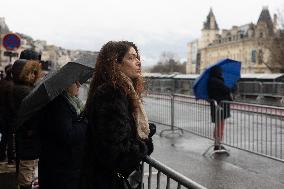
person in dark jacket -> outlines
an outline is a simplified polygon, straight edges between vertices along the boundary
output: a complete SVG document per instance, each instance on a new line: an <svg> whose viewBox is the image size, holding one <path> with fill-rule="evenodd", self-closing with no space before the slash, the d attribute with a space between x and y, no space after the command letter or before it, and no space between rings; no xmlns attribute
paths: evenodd
<svg viewBox="0 0 284 189"><path fill-rule="evenodd" d="M9 94L7 96L7 108L5 117L6 117L7 122L5 122L9 124L9 139L10 143L14 143L14 139L13 139L16 133L17 121L18 111L21 103L24 97L30 92L39 76L41 70L40 65L38 61L30 60L24 60L20 59L15 61L12 67L12 72L13 82L9 83L11 84L7 89ZM18 150L21 148L18 148L18 140L20 135L16 136L16 151L18 157ZM15 159L15 157L14 156L9 163L9 159L8 158L8 163L12 164Z"/></svg>
<svg viewBox="0 0 284 189"><path fill-rule="evenodd" d="M86 155L84 159L84 166L82 171L81 184L80 188L97 189L124 189L127 184L127 179L130 173L134 171L145 156L150 155L153 150L153 145L151 136L149 135L150 131L146 114L143 107L141 95L144 89L141 71L141 64L138 49L134 43L126 41L110 41L103 46L98 55L94 74L91 83L86 105L86 113L88 120Z"/></svg>
<svg viewBox="0 0 284 189"><path fill-rule="evenodd" d="M35 118L27 121L21 125L17 125L16 131L17 165L17 178L18 184L20 188L25 189L31 188L32 181L35 174L37 167L39 151L40 144L39 139L38 127L40 118ZM30 92L42 76L41 62L41 54L34 50L30 49L26 49L21 52L20 56L20 60L25 60L35 62L37 63L36 66L29 67L27 63L26 68L22 70L26 75L30 74L30 82L16 81L17 87L15 88L21 88L18 86L26 87L26 92L23 93L23 98ZM22 66L19 64L13 64L14 72L17 72L21 69L17 68ZM18 76L20 74L14 73Z"/></svg>
<svg viewBox="0 0 284 189"><path fill-rule="evenodd" d="M12 125L13 131L15 134L16 150L17 168L17 178L18 184L21 189L31 188L31 184L33 177L34 172L33 171L37 165L37 159L30 159L31 153L30 155L31 150L26 150L35 146L31 145L37 145L38 144L27 142L36 136L33 129L34 125L30 124L27 124L27 127L19 127L17 123L18 119L18 115L20 107L22 101L29 93L33 89L34 85L39 78L41 74L41 68L40 64L38 60L28 60L20 59L16 60L12 67L13 82L12 95L10 106L11 112L11 117L10 121ZM27 146L26 143L33 144Z"/></svg>
<svg viewBox="0 0 284 189"><path fill-rule="evenodd" d="M210 71L208 82L208 95L210 100L211 118L212 122L217 124L215 125L213 136L214 134L215 141L215 145L214 150L225 149L222 145L220 145L221 141L223 140L224 132L224 120L229 117L230 117L230 105L227 103L222 103L223 100L228 101L232 100L231 95L231 90L224 83L224 79L222 75L222 70L219 66L214 66ZM220 108L220 112L216 113L217 107ZM216 105L212 100L216 101Z"/></svg>
<svg viewBox="0 0 284 189"><path fill-rule="evenodd" d="M80 115L83 108L83 104L77 96L79 92L80 84L81 83L77 82L71 85L61 94L53 100L42 110L43 112L42 124L40 127L40 131L41 149L39 159L39 185L40 189L60 189L64 188L69 189L77 189L79 182L81 165L83 154L83 150L85 138L86 125Z"/></svg>

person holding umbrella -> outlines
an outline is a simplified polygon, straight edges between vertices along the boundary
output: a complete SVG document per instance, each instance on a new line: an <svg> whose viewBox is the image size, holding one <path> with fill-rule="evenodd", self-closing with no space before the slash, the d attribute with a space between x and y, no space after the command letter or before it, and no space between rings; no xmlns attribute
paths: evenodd
<svg viewBox="0 0 284 189"><path fill-rule="evenodd" d="M83 109L83 104L78 97L77 98L81 84L77 81L66 88L62 93L49 103L47 105L42 111L43 116L42 123L40 127L40 131L41 151L39 159L39 185L41 189L61 189L63 188L74 189L78 188L83 151L83 147L85 136L86 125L80 116Z"/></svg>
<svg viewBox="0 0 284 189"><path fill-rule="evenodd" d="M94 74L91 83L86 105L86 115L89 122L87 132L87 137L86 156L85 156L80 189L92 188L101 189L123 189L129 184L127 180L130 173L134 171L145 156L151 154L153 150L153 145L151 136L154 132L150 132L147 116L143 107L141 95L144 89L141 71L141 63L138 49L134 43L126 41L110 41L101 48L98 56Z"/></svg>
<svg viewBox="0 0 284 189"><path fill-rule="evenodd" d="M230 93L232 90L236 88L237 81L240 79L241 67L241 62L232 59L226 58L227 59L222 59L204 69L204 70L200 75L194 82L193 87L194 94L197 100L200 99L206 100L210 102L211 115L211 119L215 126L213 136L215 140L215 144L211 146L205 151L204 155L208 152L211 147L214 146L214 152L227 152L221 144L222 139L223 141L224 127L224 120L230 116L230 108L228 103L222 103L223 100L232 100ZM216 151L221 150L223 151Z"/></svg>
<svg viewBox="0 0 284 189"><path fill-rule="evenodd" d="M39 158L39 175L38 182L41 189L49 188L56 189L63 188L74 189L78 187L81 164L81 157L83 153L83 146L86 124L81 115L83 106L78 96L80 84L85 82L92 76L93 68L82 63L69 62L58 70L48 74L23 100L19 113L19 119L18 123L20 128L23 127L31 122L36 122L39 135L38 143L40 143Z"/></svg>
<svg viewBox="0 0 284 189"><path fill-rule="evenodd" d="M226 100L230 101L232 100L231 95L231 89L224 84L224 79L222 75L222 70L219 66L215 66L213 67L212 67L209 74L208 85L208 96L210 100L213 100L217 102L215 105L213 101L210 101L211 118L212 122L216 124L213 135L215 139L215 143L214 150L222 150L226 148L220 144L223 139L224 135L224 120L229 117L230 117L230 105L227 103L221 103L221 101ZM219 108L220 112L217 112L217 108Z"/></svg>

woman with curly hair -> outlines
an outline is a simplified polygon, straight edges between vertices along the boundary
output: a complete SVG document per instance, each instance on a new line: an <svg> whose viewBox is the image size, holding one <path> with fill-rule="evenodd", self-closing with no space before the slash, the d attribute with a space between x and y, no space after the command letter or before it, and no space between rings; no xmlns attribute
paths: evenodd
<svg viewBox="0 0 284 189"><path fill-rule="evenodd" d="M82 172L81 188L110 189L114 189L127 188L127 179L130 173L134 171L145 156L151 154L153 150L153 145L149 128L148 119L143 107L141 95L144 89L144 82L141 73L141 64L138 49L134 43L126 41L110 41L103 46L98 55L94 74L91 83L86 105L85 112L89 122L87 132L87 145L86 150L85 165Z"/></svg>

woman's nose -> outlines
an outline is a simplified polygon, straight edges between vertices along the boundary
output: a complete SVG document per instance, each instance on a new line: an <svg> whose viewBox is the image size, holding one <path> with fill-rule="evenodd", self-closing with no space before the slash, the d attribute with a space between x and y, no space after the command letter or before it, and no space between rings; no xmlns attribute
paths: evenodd
<svg viewBox="0 0 284 189"><path fill-rule="evenodd" d="M141 67L141 62L138 58L137 61L137 66Z"/></svg>

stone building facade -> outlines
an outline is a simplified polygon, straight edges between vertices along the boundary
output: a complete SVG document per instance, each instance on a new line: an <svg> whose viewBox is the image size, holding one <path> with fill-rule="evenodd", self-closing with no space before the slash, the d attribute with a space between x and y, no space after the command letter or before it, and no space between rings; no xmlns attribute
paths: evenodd
<svg viewBox="0 0 284 189"><path fill-rule="evenodd" d="M271 70L267 66L267 64L270 59L270 54L268 49L264 47L263 40L274 35L276 32L277 18L275 14L272 21L268 8L264 7L262 10L258 20L256 24L251 23L240 26L234 26L229 30L224 29L220 32L216 19L211 8L203 27L201 37L198 39L188 43L188 50L187 65L186 69L188 74L197 74L202 72L205 68L221 59L228 58L234 59L242 62L242 73L271 73Z"/></svg>

